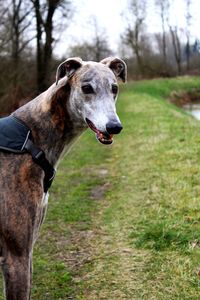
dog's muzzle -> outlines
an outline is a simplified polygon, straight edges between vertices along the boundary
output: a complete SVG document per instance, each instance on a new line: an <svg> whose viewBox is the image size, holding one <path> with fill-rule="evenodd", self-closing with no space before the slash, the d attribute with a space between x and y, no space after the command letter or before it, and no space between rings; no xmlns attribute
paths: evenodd
<svg viewBox="0 0 200 300"><path fill-rule="evenodd" d="M87 118L86 119L86 123L87 123L89 128L96 133L96 136L97 140L103 144L107 144L105 145L112 144L113 142L113 134L119 134L122 129L122 125L118 122L108 122L106 126L106 130L105 132L98 130L94 124Z"/></svg>

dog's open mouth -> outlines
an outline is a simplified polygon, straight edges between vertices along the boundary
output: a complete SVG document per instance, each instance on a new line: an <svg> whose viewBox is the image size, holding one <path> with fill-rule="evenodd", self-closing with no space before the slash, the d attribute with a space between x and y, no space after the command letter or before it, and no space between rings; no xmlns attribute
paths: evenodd
<svg viewBox="0 0 200 300"><path fill-rule="evenodd" d="M99 131L91 121L87 118L86 117L86 121L90 129L96 133L96 137L98 141L99 141L103 144L112 144L113 142L113 135L108 134L107 132L103 132Z"/></svg>

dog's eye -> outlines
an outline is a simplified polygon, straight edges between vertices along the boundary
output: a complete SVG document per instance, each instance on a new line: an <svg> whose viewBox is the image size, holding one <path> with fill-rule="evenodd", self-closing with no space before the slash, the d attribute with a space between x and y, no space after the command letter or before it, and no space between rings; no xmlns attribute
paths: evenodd
<svg viewBox="0 0 200 300"><path fill-rule="evenodd" d="M84 94L90 94L94 93L93 87L91 85L87 84L87 85L82 86L82 90Z"/></svg>
<svg viewBox="0 0 200 300"><path fill-rule="evenodd" d="M113 84L112 87L112 93L116 95L118 92L118 86Z"/></svg>

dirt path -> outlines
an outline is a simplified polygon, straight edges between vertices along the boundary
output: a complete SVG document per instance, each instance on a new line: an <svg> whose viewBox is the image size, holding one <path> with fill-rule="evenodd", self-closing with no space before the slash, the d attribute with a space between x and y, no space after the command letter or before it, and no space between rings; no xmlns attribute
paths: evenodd
<svg viewBox="0 0 200 300"><path fill-rule="evenodd" d="M93 215L89 230L72 230L71 237L69 243L73 249L67 253L66 262L67 265L75 275L73 279L75 284L79 286L81 290L80 294L76 295L75 299L93 300L102 299L140 299L138 295L142 290L142 281L141 279L144 275L144 271L145 261L149 259L149 252L142 250L137 250L131 247L129 236L133 229L131 221L137 213L134 202L138 198L132 196L130 191L126 193L127 198L120 198L124 192L119 185L118 182L120 176L116 175L118 166L111 162L116 160L119 161L120 157L113 152L113 158L109 158L109 168L102 168L94 175L104 179L105 184L101 185L93 186L90 191L90 198L97 203L97 209ZM127 176L122 178L124 182L127 180Z"/></svg>

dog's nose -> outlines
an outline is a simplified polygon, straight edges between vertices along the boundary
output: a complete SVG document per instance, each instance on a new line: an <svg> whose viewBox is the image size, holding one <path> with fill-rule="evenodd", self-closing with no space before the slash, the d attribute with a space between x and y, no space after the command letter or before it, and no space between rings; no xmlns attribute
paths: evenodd
<svg viewBox="0 0 200 300"><path fill-rule="evenodd" d="M107 123L106 127L106 131L110 134L116 134L120 133L123 128L121 124L117 122L111 122Z"/></svg>

